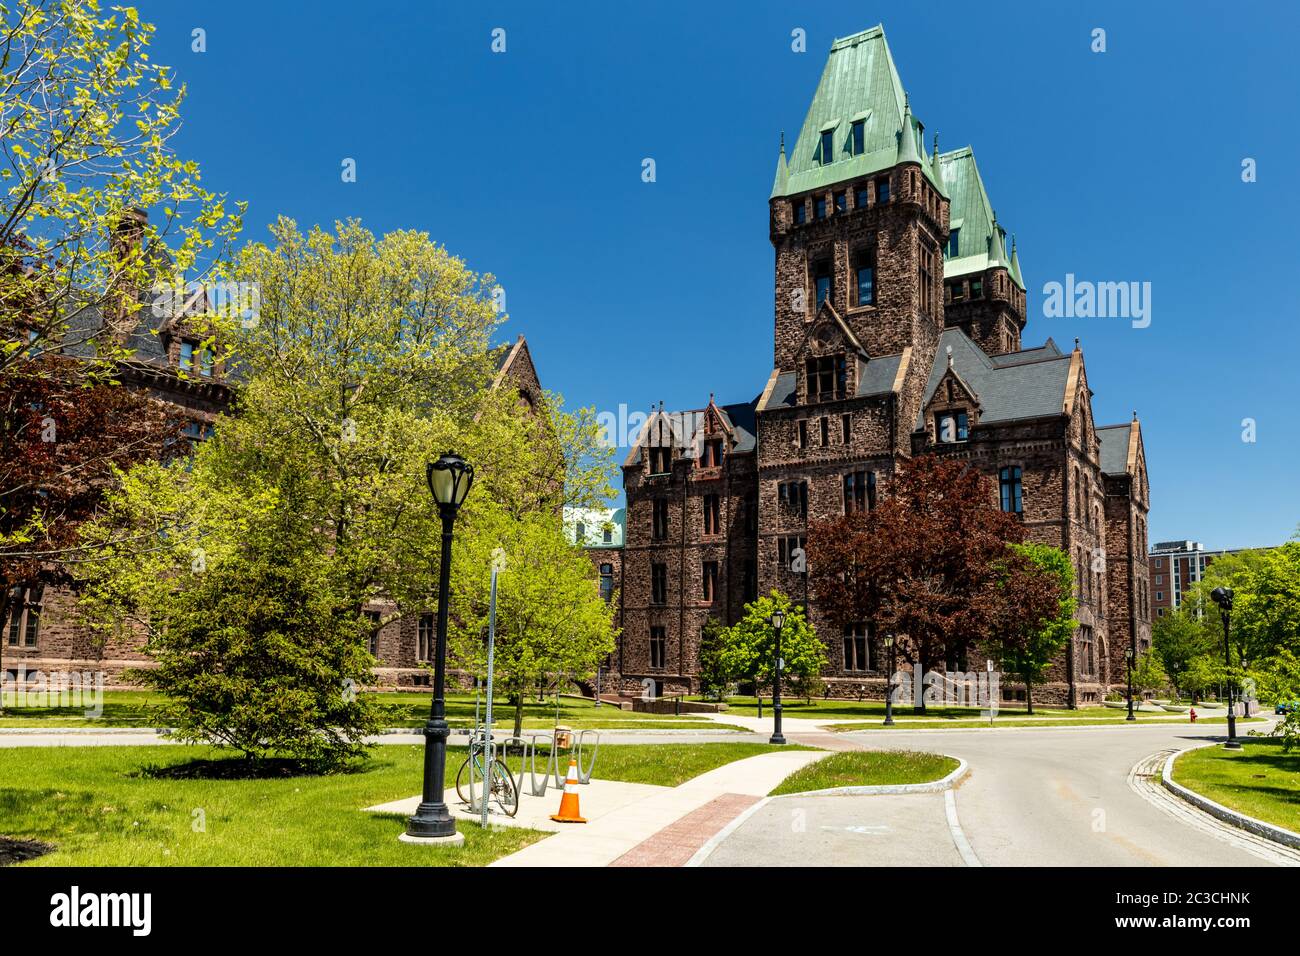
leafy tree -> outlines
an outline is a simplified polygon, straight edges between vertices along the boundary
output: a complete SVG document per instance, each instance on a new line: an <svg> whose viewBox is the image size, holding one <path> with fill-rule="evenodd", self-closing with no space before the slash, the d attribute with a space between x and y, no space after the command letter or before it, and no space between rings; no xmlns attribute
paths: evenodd
<svg viewBox="0 0 1300 956"><path fill-rule="evenodd" d="M592 564L580 547L569 543L563 534L558 514L538 512L518 518L507 515L492 523L469 528L463 539L458 538L453 568L458 569L453 608L453 649L456 661L474 673L486 676L486 639L489 606L490 562L500 561L494 660L494 693L499 687L514 704L514 735L521 734L525 693L536 686L589 677L614 647L614 607L600 596Z"/></svg>
<svg viewBox="0 0 1300 956"><path fill-rule="evenodd" d="M1211 688L1220 685L1223 680L1223 660L1207 654L1203 654L1192 659L1185 668L1181 676L1182 688L1190 695L1193 706Z"/></svg>
<svg viewBox="0 0 1300 956"><path fill-rule="evenodd" d="M491 304L492 277L474 273L423 234L397 231L378 240L354 221L304 235L283 218L272 227L275 248L254 244L242 250L232 274L263 289L258 323L230 331L241 374L236 406L188 461L139 465L124 476L104 518L86 532L105 544L104 557L82 570L87 618L101 628L136 625L155 641L187 589L198 585L188 570L199 564L210 571L250 549L270 554L274 540L294 540L298 546L281 551L284 574L325 589L341 620L357 619L366 603L382 595L397 605L382 623L427 610L436 594L442 526L425 483L425 464L452 447L476 467L476 482L458 516L452 599L469 626L486 611L487 556L498 544L524 569L532 554L553 564L505 580L506 601L524 583L543 605L537 627L560 633L561 612L542 592L549 586L573 605L575 646L557 665L580 672L610 631L593 632L591 607L577 599L577 554L546 543L544 534L563 535L557 518L543 522L533 516L559 516L564 505L594 507L608 491L607 459L592 412L564 413L559 397L543 396L532 413L521 415L520 396L509 388L489 388L495 369L491 338L501 319ZM147 553L110 546L112 540L151 539ZM590 597L599 601L592 565L582 557Z"/></svg>
<svg viewBox="0 0 1300 956"><path fill-rule="evenodd" d="M786 615L781 635L781 655L784 660L783 678L791 681L791 687L797 691L801 683L818 679L827 661L826 647L807 620L804 609L781 592L774 590L769 595L763 596L745 606L741 619L727 630L721 654L722 669L731 679L754 682L757 687L771 684L775 674L776 660L775 633L770 622L771 615L780 608Z"/></svg>
<svg viewBox="0 0 1300 956"><path fill-rule="evenodd" d="M728 628L719 619L711 617L706 622L702 630L698 659L698 671L701 693L706 698L720 700L725 696L729 682L729 676L724 666L724 656Z"/></svg>
<svg viewBox="0 0 1300 956"><path fill-rule="evenodd" d="M160 713L182 741L227 744L255 762L273 756L290 758L320 772L337 769L364 751L363 737L381 729L381 713L373 698L356 692L370 681L371 658L362 637L368 626L337 599L320 555L284 554L283 543L263 554L246 547L211 569L186 575L166 616L160 621L149 651L157 667L133 670L129 677L166 694Z"/></svg>
<svg viewBox="0 0 1300 956"><path fill-rule="evenodd" d="M983 626L987 612L978 599L985 594L994 563L1006 557L1006 544L1023 540L1023 524L1013 515L1001 512L995 505L995 493L988 479L960 460L924 455L903 463L880 502L872 510L812 524L809 535L809 577L814 598L837 625L873 620L880 631L891 630L900 635L899 650L917 674L924 674L937 664L960 659Z"/></svg>
<svg viewBox="0 0 1300 956"><path fill-rule="evenodd" d="M1152 650L1143 654L1135 661L1133 669L1133 685L1136 691L1157 691L1170 685L1170 679L1163 667L1159 655Z"/></svg>
<svg viewBox="0 0 1300 956"><path fill-rule="evenodd" d="M1201 621L1188 611L1186 605L1172 613L1157 618L1152 627L1152 650L1158 658L1168 676L1176 694L1180 697L1189 689L1184 683L1184 676L1195 659L1208 653L1211 648Z"/></svg>
<svg viewBox="0 0 1300 956"><path fill-rule="evenodd" d="M1027 712L1033 714L1032 686L1042 681L1053 659L1068 642L1074 630L1077 602L1073 595L1074 573L1069 555L1057 548L1039 544L1010 544L1004 557L994 562L987 588L976 600L985 613L985 637L981 643L990 656L999 661L1003 670L1026 685Z"/></svg>

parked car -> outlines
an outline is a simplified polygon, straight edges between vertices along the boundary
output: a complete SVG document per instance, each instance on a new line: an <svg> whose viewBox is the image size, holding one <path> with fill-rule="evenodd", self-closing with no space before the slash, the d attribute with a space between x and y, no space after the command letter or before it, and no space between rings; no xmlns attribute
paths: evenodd
<svg viewBox="0 0 1300 956"><path fill-rule="evenodd" d="M1283 715L1295 712L1298 709L1300 709L1300 701L1291 701L1287 702L1278 702L1275 706L1275 715Z"/></svg>

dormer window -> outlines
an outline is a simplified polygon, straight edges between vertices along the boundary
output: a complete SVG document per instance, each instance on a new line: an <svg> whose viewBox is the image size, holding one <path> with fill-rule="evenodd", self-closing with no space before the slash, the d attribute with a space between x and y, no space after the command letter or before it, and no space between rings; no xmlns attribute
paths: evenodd
<svg viewBox="0 0 1300 956"><path fill-rule="evenodd" d="M650 450L650 469L651 473L656 475L669 473L671 470L671 448L665 447L652 447Z"/></svg>
<svg viewBox="0 0 1300 956"><path fill-rule="evenodd" d="M795 225L801 225L805 223L806 219L806 202L803 198L792 203L793 209L793 217Z"/></svg>
<svg viewBox="0 0 1300 956"><path fill-rule="evenodd" d="M212 377L214 361L211 349L202 348L198 342L191 340L183 340L180 345L179 360L179 366L182 371L196 371L204 377Z"/></svg>
<svg viewBox="0 0 1300 956"><path fill-rule="evenodd" d="M940 443L951 443L968 441L968 414L965 410L940 412L936 416L936 440Z"/></svg>
<svg viewBox="0 0 1300 956"><path fill-rule="evenodd" d="M828 165L833 161L834 153L833 141L834 135L834 128L823 130L820 137L819 148L820 165Z"/></svg>
<svg viewBox="0 0 1300 956"><path fill-rule="evenodd" d="M704 444L702 459L701 463L702 467L709 468L720 467L722 463L723 453L723 439L708 439Z"/></svg>
<svg viewBox="0 0 1300 956"><path fill-rule="evenodd" d="M956 258L958 254L960 227L954 227L950 231L946 252L947 258Z"/></svg>
<svg viewBox="0 0 1300 956"><path fill-rule="evenodd" d="M865 142L865 120L858 120L852 123L850 139L850 147L852 155L860 155L864 152Z"/></svg>
<svg viewBox="0 0 1300 956"><path fill-rule="evenodd" d="M876 180L875 184L876 192L876 204L885 204L889 202L889 181L887 177Z"/></svg>
<svg viewBox="0 0 1300 956"><path fill-rule="evenodd" d="M834 209L836 214L841 214L847 211L847 200L845 191L839 191L834 193Z"/></svg>
<svg viewBox="0 0 1300 956"><path fill-rule="evenodd" d="M845 357L840 355L809 358L806 367L807 393L809 402L829 401L845 397L847 389L847 373Z"/></svg>
<svg viewBox="0 0 1300 956"><path fill-rule="evenodd" d="M824 220L827 215L827 204L825 195L819 195L814 198L814 218L817 220Z"/></svg>
<svg viewBox="0 0 1300 956"><path fill-rule="evenodd" d="M586 531L585 524L581 522L576 523L575 535L576 543L580 544L584 544L586 540Z"/></svg>

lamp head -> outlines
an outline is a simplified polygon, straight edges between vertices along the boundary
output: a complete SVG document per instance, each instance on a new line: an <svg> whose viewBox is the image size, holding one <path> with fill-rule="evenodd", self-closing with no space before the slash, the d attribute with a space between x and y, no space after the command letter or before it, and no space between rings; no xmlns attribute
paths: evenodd
<svg viewBox="0 0 1300 956"><path fill-rule="evenodd" d="M449 450L437 460L427 465L426 478L431 493L436 503L442 508L458 509L465 499L474 480L474 467L454 452Z"/></svg>
<svg viewBox="0 0 1300 956"><path fill-rule="evenodd" d="M1220 586L1215 588L1211 593L1211 599L1224 610L1231 610L1233 601L1233 593L1232 589Z"/></svg>
<svg viewBox="0 0 1300 956"><path fill-rule="evenodd" d="M771 625L777 630L781 630L784 626L786 616L785 611L781 609L777 609L771 614L770 621Z"/></svg>

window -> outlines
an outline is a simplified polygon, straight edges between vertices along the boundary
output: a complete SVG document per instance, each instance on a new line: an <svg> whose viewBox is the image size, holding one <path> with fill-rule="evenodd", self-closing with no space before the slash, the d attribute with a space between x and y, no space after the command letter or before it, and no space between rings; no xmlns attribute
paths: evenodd
<svg viewBox="0 0 1300 956"><path fill-rule="evenodd" d="M801 419L798 423L798 447L802 449L807 447L808 442L807 429L807 419Z"/></svg>
<svg viewBox="0 0 1300 956"><path fill-rule="evenodd" d="M1165 613L1165 609L1163 608L1158 608L1157 611L1157 616L1163 617Z"/></svg>
<svg viewBox="0 0 1300 956"><path fill-rule="evenodd" d="M950 284L948 288L950 295L951 301L960 301L964 299L965 295L965 282L960 280Z"/></svg>
<svg viewBox="0 0 1300 956"><path fill-rule="evenodd" d="M846 413L841 416L841 437L842 443L846 445L851 443L852 429L851 418L851 414Z"/></svg>
<svg viewBox="0 0 1300 956"><path fill-rule="evenodd" d="M650 469L652 474L666 474L670 472L671 468L671 447L652 447L650 450Z"/></svg>
<svg viewBox="0 0 1300 956"><path fill-rule="evenodd" d="M723 455L723 443L722 439L711 439L704 443L703 467L718 467L722 465Z"/></svg>
<svg viewBox="0 0 1300 956"><path fill-rule="evenodd" d="M602 533L602 543L607 544L612 543L612 529L608 527L604 527Z"/></svg>
<svg viewBox="0 0 1300 956"><path fill-rule="evenodd" d="M838 214L843 213L847 211L847 206L846 193L842 191L834 193L834 211Z"/></svg>
<svg viewBox="0 0 1300 956"><path fill-rule="evenodd" d="M866 251L857 253L854 262L854 275L855 305L864 306L875 304L874 291L874 253Z"/></svg>
<svg viewBox="0 0 1300 956"><path fill-rule="evenodd" d="M829 262L821 261L815 264L814 269L815 308L819 309L824 301L830 296L832 287Z"/></svg>
<svg viewBox="0 0 1300 956"><path fill-rule="evenodd" d="M747 534L756 534L758 529L758 511L756 495L751 493L746 496L744 500L744 523Z"/></svg>
<svg viewBox="0 0 1300 956"><path fill-rule="evenodd" d="M381 612L374 610L364 610L363 617L367 620L369 628L368 649L372 656L378 656L378 641L381 617Z"/></svg>
<svg viewBox="0 0 1300 956"><path fill-rule="evenodd" d="M806 540L805 536L785 536L778 539L778 559L780 566L794 573L802 574L806 572L806 556L805 552Z"/></svg>
<svg viewBox="0 0 1300 956"><path fill-rule="evenodd" d="M585 544L586 540L586 533L585 524L581 522L577 522L575 530L575 543L580 544Z"/></svg>
<svg viewBox="0 0 1300 956"><path fill-rule="evenodd" d="M820 420L820 443L822 447L827 447L829 444L829 433L828 418L824 416Z"/></svg>
<svg viewBox="0 0 1300 956"><path fill-rule="evenodd" d="M433 613L421 613L417 623L417 660L428 661L432 659L435 642L435 619Z"/></svg>
<svg viewBox="0 0 1300 956"><path fill-rule="evenodd" d="M202 376L210 377L213 371L214 359L212 350L200 347L200 343L190 340L183 340L180 347L179 360L179 366L182 370L189 371L198 370Z"/></svg>
<svg viewBox="0 0 1300 956"><path fill-rule="evenodd" d="M1163 601L1164 598L1163 591L1157 590L1156 593L1156 601Z"/></svg>
<svg viewBox="0 0 1300 956"><path fill-rule="evenodd" d="M1156 569L1163 569L1163 559L1156 559L1155 564Z"/></svg>
<svg viewBox="0 0 1300 956"><path fill-rule="evenodd" d="M191 420L186 422L183 428L183 434L192 441L204 441L211 437L214 429L211 424Z"/></svg>
<svg viewBox="0 0 1300 956"><path fill-rule="evenodd" d="M845 514L852 514L867 511L874 508L876 485L874 472L858 471L844 475L843 482L844 510Z"/></svg>
<svg viewBox="0 0 1300 956"><path fill-rule="evenodd" d="M876 198L876 204L885 204L889 202L890 193L889 188L889 180L887 177L875 180Z"/></svg>
<svg viewBox="0 0 1300 956"><path fill-rule="evenodd" d="M982 299L983 295L982 278L973 278L970 280L971 296L972 299Z"/></svg>
<svg viewBox="0 0 1300 956"><path fill-rule="evenodd" d="M708 603L712 603L716 598L718 575L718 563L714 561L705 561L702 568L702 590L703 600Z"/></svg>
<svg viewBox="0 0 1300 956"><path fill-rule="evenodd" d="M809 358L806 365L808 397L811 402L826 401L842 398L846 396L847 376L845 359L843 355Z"/></svg>
<svg viewBox="0 0 1300 956"><path fill-rule="evenodd" d="M844 671L868 671L873 669L871 658L872 651L869 626L865 624L855 624L845 628L843 632L844 664Z"/></svg>
<svg viewBox="0 0 1300 956"><path fill-rule="evenodd" d="M599 567L599 592L602 599L608 604L612 599L614 588L614 572L613 565L609 563L602 563Z"/></svg>
<svg viewBox="0 0 1300 956"><path fill-rule="evenodd" d="M663 626L651 626L650 631L649 649L650 653L650 668L661 669L666 667L666 650L667 646L666 631Z"/></svg>
<svg viewBox="0 0 1300 956"><path fill-rule="evenodd" d="M1022 514L1022 469L1018 466L1010 466L1000 469L999 475L1000 497L1001 511Z"/></svg>
<svg viewBox="0 0 1300 956"><path fill-rule="evenodd" d="M1164 575L1155 575L1155 584L1160 585L1164 584Z"/></svg>
<svg viewBox="0 0 1300 956"><path fill-rule="evenodd" d="M817 220L824 220L827 215L827 204L825 195L818 195L814 197L814 218Z"/></svg>
<svg viewBox="0 0 1300 956"><path fill-rule="evenodd" d="M793 209L793 217L795 225L801 225L805 223L806 219L806 202L803 198L792 203Z"/></svg>
<svg viewBox="0 0 1300 956"><path fill-rule="evenodd" d="M653 505L652 528L652 540L661 541L667 539L669 534L669 522L668 499L654 499Z"/></svg>
<svg viewBox="0 0 1300 956"><path fill-rule="evenodd" d="M940 412L936 417L936 438L938 442L944 443L962 442L968 440L968 415L966 411Z"/></svg>
<svg viewBox="0 0 1300 956"><path fill-rule="evenodd" d="M703 499L703 513L704 535L716 535L721 533L720 516L720 498L718 494L706 494Z"/></svg>
<svg viewBox="0 0 1300 956"><path fill-rule="evenodd" d="M869 203L869 189L866 184L858 186L855 190L855 208L860 209L864 209L868 207Z"/></svg>
<svg viewBox="0 0 1300 956"><path fill-rule="evenodd" d="M821 165L828 165L833 161L834 153L833 141L834 129L822 131L820 138L819 151Z"/></svg>
<svg viewBox="0 0 1300 956"><path fill-rule="evenodd" d="M851 126L850 145L851 155L860 155L864 152L865 140L865 120L858 120L853 122Z"/></svg>
<svg viewBox="0 0 1300 956"><path fill-rule="evenodd" d="M743 601L747 603L751 602L757 599L757 578L755 562L751 559L747 559L744 564L743 585Z"/></svg>
<svg viewBox="0 0 1300 956"><path fill-rule="evenodd" d="M807 516L807 485L805 481L791 481L778 484L778 503L782 508L796 512L801 516Z"/></svg>
<svg viewBox="0 0 1300 956"><path fill-rule="evenodd" d="M960 227L950 229L946 253L949 258L955 258L958 254Z"/></svg>
<svg viewBox="0 0 1300 956"><path fill-rule="evenodd" d="M922 246L919 253L918 272L919 294L921 311L925 314L932 314L935 307L935 289L934 278L937 274L935 267L935 254L929 249Z"/></svg>
<svg viewBox="0 0 1300 956"><path fill-rule="evenodd" d="M39 585L33 588L13 588L9 594L10 607L7 634L7 643L11 646L36 647L38 640L42 609L43 585Z"/></svg>
<svg viewBox="0 0 1300 956"><path fill-rule="evenodd" d="M657 605L665 605L667 601L667 565L663 563L652 563L652 580L651 603Z"/></svg>

